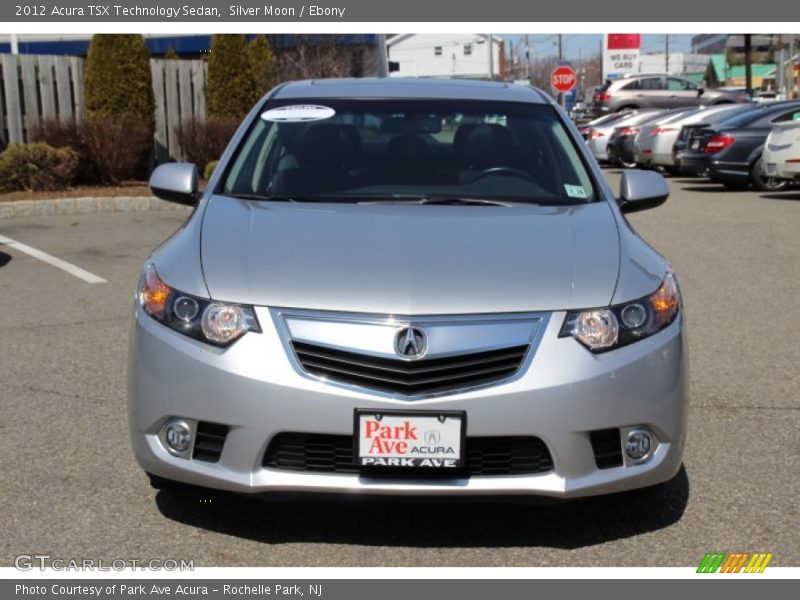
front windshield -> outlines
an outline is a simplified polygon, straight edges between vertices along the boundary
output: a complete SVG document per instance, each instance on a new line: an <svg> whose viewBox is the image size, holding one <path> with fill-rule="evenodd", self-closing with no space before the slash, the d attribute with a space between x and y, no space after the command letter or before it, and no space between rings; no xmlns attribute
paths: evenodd
<svg viewBox="0 0 800 600"><path fill-rule="evenodd" d="M447 100L357 100L305 99L268 103L239 146L222 184L222 194L255 198L350 202L375 200L474 199L555 204L589 203L596 198L592 181L571 138L551 106L519 103Z"/></svg>

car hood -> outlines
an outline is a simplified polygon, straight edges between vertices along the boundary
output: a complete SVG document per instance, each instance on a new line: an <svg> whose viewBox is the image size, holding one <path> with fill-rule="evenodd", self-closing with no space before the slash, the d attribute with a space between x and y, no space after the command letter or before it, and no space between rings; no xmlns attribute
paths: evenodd
<svg viewBox="0 0 800 600"><path fill-rule="evenodd" d="M261 202L213 196L206 207L201 234L201 260L209 293L214 299L255 305L390 314L459 314L569 309L608 305L618 278L620 246L616 221L606 202L564 207L526 206L503 207L390 204L328 204Z"/></svg>

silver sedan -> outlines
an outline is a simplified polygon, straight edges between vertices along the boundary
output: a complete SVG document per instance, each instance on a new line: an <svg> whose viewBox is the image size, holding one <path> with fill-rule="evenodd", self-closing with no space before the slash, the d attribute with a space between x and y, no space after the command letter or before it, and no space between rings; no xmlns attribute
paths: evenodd
<svg viewBox="0 0 800 600"><path fill-rule="evenodd" d="M615 197L576 129L547 95L533 88L495 83L439 80L365 79L295 82L275 88L253 110L230 143L204 192L198 191L197 168L180 162L161 166L152 174L151 188L160 198L197 207L182 228L151 254L143 268L134 307L129 376L130 431L136 459L155 485L191 484L251 494L323 492L372 495L539 495L563 498L608 493L656 485L671 479L680 468L684 443L687 376L680 292L670 264L631 230L623 214L660 205L669 195L664 180L655 172L627 172Z"/></svg>

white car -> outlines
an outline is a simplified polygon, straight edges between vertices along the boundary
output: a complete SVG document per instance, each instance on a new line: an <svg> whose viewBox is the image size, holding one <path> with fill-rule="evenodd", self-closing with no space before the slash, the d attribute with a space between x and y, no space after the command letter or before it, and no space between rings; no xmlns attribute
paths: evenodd
<svg viewBox="0 0 800 600"><path fill-rule="evenodd" d="M764 171L767 176L783 179L800 179L800 110L794 114L792 120L783 121L773 124L773 128L766 141L762 156L762 163Z"/></svg>
<svg viewBox="0 0 800 600"><path fill-rule="evenodd" d="M677 172L677 166L674 159L673 148L683 126L701 123L713 115L716 117L739 110L748 105L736 104L726 104L696 109L692 109L667 117L664 121L659 121L640 131L635 141L634 153L637 164L660 167L671 173Z"/></svg>
<svg viewBox="0 0 800 600"><path fill-rule="evenodd" d="M632 126L661 111L657 109L647 109L630 112L613 113L597 119L581 127L580 130L589 147L592 154L598 162L605 162L609 160L608 151L608 142L616 127L621 126Z"/></svg>

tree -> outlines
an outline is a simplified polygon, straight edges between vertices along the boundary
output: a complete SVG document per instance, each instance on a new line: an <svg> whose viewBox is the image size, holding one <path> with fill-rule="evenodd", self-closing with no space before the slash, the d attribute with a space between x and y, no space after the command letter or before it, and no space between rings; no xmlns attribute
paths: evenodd
<svg viewBox="0 0 800 600"><path fill-rule="evenodd" d="M142 35L135 34L97 34L92 37L86 61L85 82L86 108L89 117L114 117L127 116L142 120L152 129L154 118L154 100L148 50Z"/></svg>
<svg viewBox="0 0 800 600"><path fill-rule="evenodd" d="M353 48L341 43L339 36L330 34L320 35L308 35L299 34L291 36L291 44L286 48L282 49L278 61L278 70L281 81L290 80L358 76L353 64L355 55L359 48Z"/></svg>
<svg viewBox="0 0 800 600"><path fill-rule="evenodd" d="M258 35L248 45L248 58L255 88L255 95L258 97L264 94L278 83L276 59L271 46L265 35Z"/></svg>
<svg viewBox="0 0 800 600"><path fill-rule="evenodd" d="M206 86L206 94L208 114L209 118L232 119L241 119L251 108L260 94L257 93L248 57L247 46L244 35L214 34L211 43Z"/></svg>

